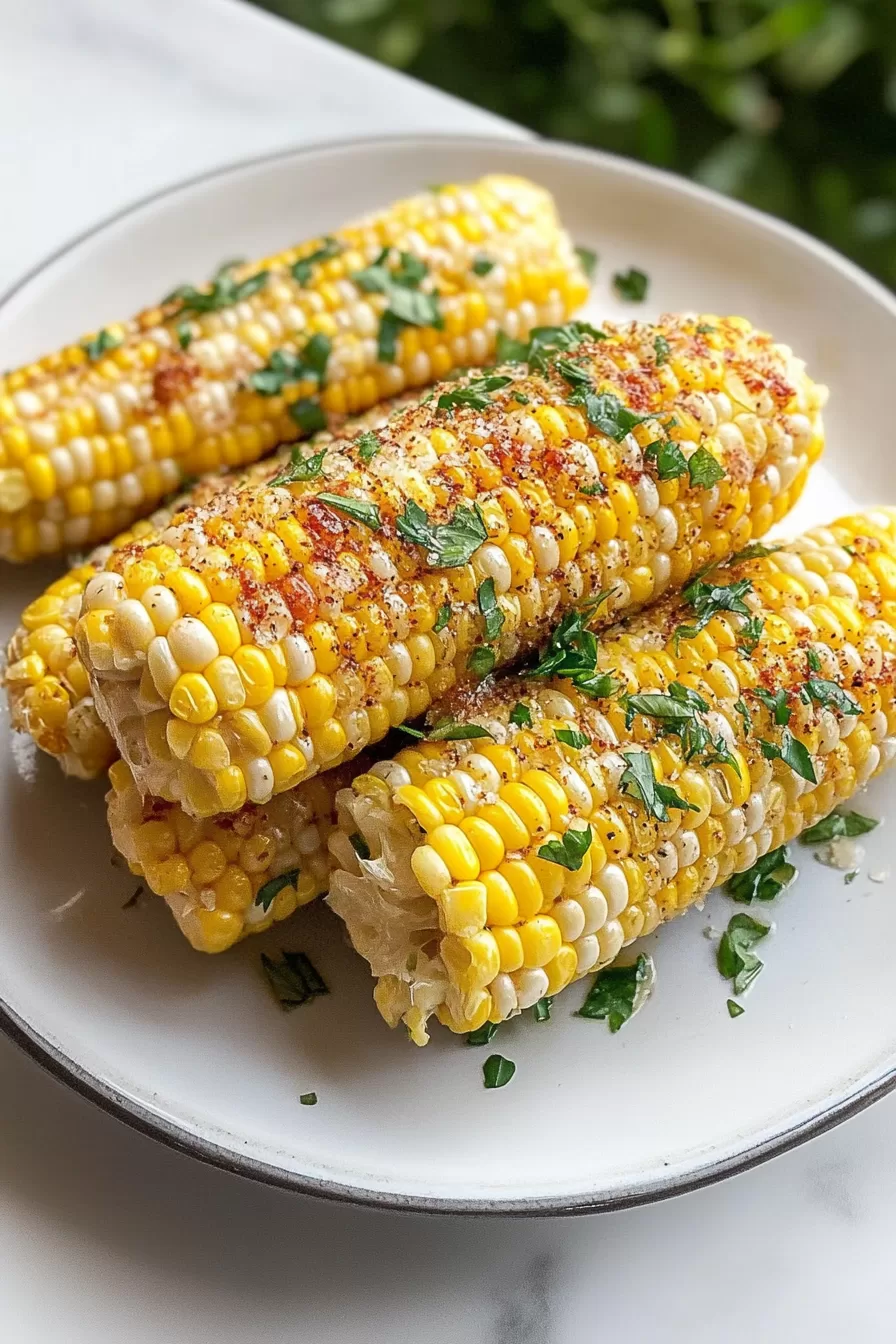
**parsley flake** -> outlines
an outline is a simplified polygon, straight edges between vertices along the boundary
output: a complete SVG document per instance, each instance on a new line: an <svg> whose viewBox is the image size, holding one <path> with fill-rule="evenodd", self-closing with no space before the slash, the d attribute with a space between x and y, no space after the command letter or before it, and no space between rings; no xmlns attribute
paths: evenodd
<svg viewBox="0 0 896 1344"><path fill-rule="evenodd" d="M277 895L285 888L295 884L299 876L299 868L293 868L271 878L260 887L257 893L253 905L267 912Z"/></svg>
<svg viewBox="0 0 896 1344"><path fill-rule="evenodd" d="M439 633L449 625L452 614L452 608L449 602L446 601L439 607L435 621L433 625L433 633Z"/></svg>
<svg viewBox="0 0 896 1344"><path fill-rule="evenodd" d="M852 811L846 812L834 812L804 831L800 837L800 842L805 845L815 845L843 837L851 838L869 833L879 825L879 821Z"/></svg>
<svg viewBox="0 0 896 1344"><path fill-rule="evenodd" d="M753 693L773 716L774 723L778 726L785 726L790 722L791 712L787 704L787 693L783 688L779 688L774 694L760 687L754 687Z"/></svg>
<svg viewBox="0 0 896 1344"><path fill-rule="evenodd" d="M478 502L472 506L458 505L450 521L443 524L433 524L425 511L414 500L408 500L402 513L396 520L397 531L402 538L425 548L427 565L436 568L453 568L466 565L480 546L488 540L488 533Z"/></svg>
<svg viewBox="0 0 896 1344"><path fill-rule="evenodd" d="M493 671L496 663L496 656L494 650L486 646L477 646L471 651L466 665L468 670L481 679Z"/></svg>
<svg viewBox="0 0 896 1344"><path fill-rule="evenodd" d="M371 851L367 842L359 832L354 832L349 837L349 841L355 853L360 859L366 861L371 859Z"/></svg>
<svg viewBox="0 0 896 1344"><path fill-rule="evenodd" d="M354 274L353 279L366 292L377 292L386 295L387 306L381 317L378 340L378 357L384 362L393 362L396 356L397 337L405 326L432 327L441 331L444 325L437 294L422 291L418 286L427 273L425 264L408 252L400 252L397 263L390 270L388 264L391 248L384 248L372 264L363 270Z"/></svg>
<svg viewBox="0 0 896 1344"><path fill-rule="evenodd" d="M771 927L745 914L738 914L732 917L720 941L717 953L717 967L723 978L731 980L735 994L742 995L759 974L764 964L751 949L769 934Z"/></svg>
<svg viewBox="0 0 896 1344"><path fill-rule="evenodd" d="M734 1000L729 998L726 1003L728 1013L731 1018L736 1018L743 1014L745 1010L743 1006L739 1004Z"/></svg>
<svg viewBox="0 0 896 1344"><path fill-rule="evenodd" d="M610 589L601 592L582 608L568 613L551 634L548 645L529 675L537 678L550 677L567 677L579 690L593 698L605 698L617 691L617 684L609 674L598 672L598 645L596 637L588 627L598 608L614 590Z"/></svg>
<svg viewBox="0 0 896 1344"><path fill-rule="evenodd" d="M316 997L328 994L329 990L319 973L305 954L300 952L281 951L282 960L278 962L265 954L261 954L262 967L272 989L284 1011L291 1011Z"/></svg>
<svg viewBox="0 0 896 1344"><path fill-rule="evenodd" d="M647 751L630 751L620 753L628 766L621 776L620 785L623 793L641 802L650 816L660 821L669 820L667 808L685 811L690 810L699 811L698 807L685 801L671 786L659 783L656 779L652 761Z"/></svg>
<svg viewBox="0 0 896 1344"><path fill-rule="evenodd" d="M798 873L795 866L789 862L787 846L780 846L759 858L749 870L731 876L725 884L724 890L738 903L749 904L755 900L770 901L774 899L793 882Z"/></svg>
<svg viewBox="0 0 896 1344"><path fill-rule="evenodd" d="M671 354L671 348L669 342L662 334L658 334L655 338L654 343L654 349L657 367L667 363Z"/></svg>
<svg viewBox="0 0 896 1344"><path fill-rule="evenodd" d="M90 340L81 346L89 360L93 362L99 359L107 352L117 348L122 344L122 338L114 336L104 327Z"/></svg>
<svg viewBox="0 0 896 1344"><path fill-rule="evenodd" d="M505 615L498 605L494 582L493 578L487 578L480 584L477 595L478 606L483 617L486 638L490 641L497 639L505 622Z"/></svg>
<svg viewBox="0 0 896 1344"><path fill-rule="evenodd" d="M553 1000L553 996L545 996L534 1004L532 1010L534 1019L538 1024L550 1020Z"/></svg>
<svg viewBox="0 0 896 1344"><path fill-rule="evenodd" d="M373 530L379 530L382 525L378 506L367 501L358 500L348 496L344 496L327 492L323 492L316 496L318 500L353 520Z"/></svg>
<svg viewBox="0 0 896 1344"><path fill-rule="evenodd" d="M299 446L295 444L291 451L291 458L289 466L270 481L269 486L283 486L319 478L323 475L322 465L326 456L327 449L323 448L320 452L304 457Z"/></svg>
<svg viewBox="0 0 896 1344"><path fill-rule="evenodd" d="M375 432L368 430L362 433L354 440L354 444L362 461L368 463L382 450L382 444L378 436Z"/></svg>
<svg viewBox="0 0 896 1344"><path fill-rule="evenodd" d="M675 479L688 472L688 462L678 444L670 438L653 441L644 448L643 453L646 460L655 462L658 478L662 481Z"/></svg>
<svg viewBox="0 0 896 1344"><path fill-rule="evenodd" d="M582 829L568 829L559 840L548 841L538 849L537 856L545 861L553 863L571 872L576 872L580 870L592 842L592 831L589 824Z"/></svg>
<svg viewBox="0 0 896 1344"><path fill-rule="evenodd" d="M488 275L494 268L495 262L483 255L479 255L473 260L471 269L475 275L482 277Z"/></svg>
<svg viewBox="0 0 896 1344"><path fill-rule="evenodd" d="M707 584L695 579L683 590L683 598L695 611L696 619L693 625L680 625L673 634L673 643L677 654L681 639L692 639L705 628L716 614L725 610L750 620L752 613L743 600L746 594L752 591L752 582L748 579L742 579L728 585Z"/></svg>
<svg viewBox="0 0 896 1344"><path fill-rule="evenodd" d="M304 257L299 259L292 264L291 273L294 280L303 287L307 287L310 283L312 278L312 268L318 263L333 258L343 250L342 245L334 237L326 237L321 247Z"/></svg>
<svg viewBox="0 0 896 1344"><path fill-rule="evenodd" d="M493 735L490 731L481 725L470 723L462 723L448 715L438 720L426 736L426 741L450 741L473 740L485 738L492 739Z"/></svg>
<svg viewBox="0 0 896 1344"><path fill-rule="evenodd" d="M310 1093L301 1094L299 1098L300 1104L304 1106L315 1106L318 1102L318 1098L316 1092L308 1092Z"/></svg>
<svg viewBox="0 0 896 1344"><path fill-rule="evenodd" d="M313 433L326 428L327 421L326 416L319 402L314 398L302 398L290 404L288 408L288 413L300 430L306 433Z"/></svg>
<svg viewBox="0 0 896 1344"><path fill-rule="evenodd" d="M586 734L574 729L566 728L555 730L555 739L568 747L578 750L582 749L590 744L591 740Z"/></svg>
<svg viewBox="0 0 896 1344"><path fill-rule="evenodd" d="M758 739L762 755L767 759L780 759L798 775L812 784L818 783L810 754L806 746L793 736L789 728L785 727L782 732L780 746L764 739Z"/></svg>
<svg viewBox="0 0 896 1344"><path fill-rule="evenodd" d="M489 1057L483 1066L483 1077L485 1089L494 1089L501 1088L507 1085L513 1077L516 1071L516 1067L514 1063L500 1055L496 1054Z"/></svg>
<svg viewBox="0 0 896 1344"><path fill-rule="evenodd" d="M492 402L491 393L511 384L512 378L502 375L491 375L471 380L468 384L438 396L437 409L450 411L463 406L478 410L485 410Z"/></svg>
<svg viewBox="0 0 896 1344"><path fill-rule="evenodd" d="M193 338L192 331L188 322L185 321L178 324L176 328L176 333L179 346L182 350L186 351L191 343Z"/></svg>
<svg viewBox="0 0 896 1344"><path fill-rule="evenodd" d="M704 446L697 448L688 460L687 466L691 485L696 488L710 489L726 476L724 469L714 456Z"/></svg>
<svg viewBox="0 0 896 1344"><path fill-rule="evenodd" d="M821 706L835 709L844 716L857 716L861 714L861 707L851 694L832 681L820 678L809 678L800 693L805 703L814 703Z"/></svg>
<svg viewBox="0 0 896 1344"><path fill-rule="evenodd" d="M467 1044L473 1046L481 1046L489 1044L496 1034L500 1024L487 1021L483 1026L467 1034L466 1039Z"/></svg>
<svg viewBox="0 0 896 1344"><path fill-rule="evenodd" d="M238 283L233 278L233 270L243 262L231 261L221 265L208 289L199 290L189 285L180 286L162 300L163 306L178 301L181 315L209 312L232 306L251 297L266 285L270 273L266 270L260 271Z"/></svg>
<svg viewBox="0 0 896 1344"><path fill-rule="evenodd" d="M598 1020L606 1020L611 1033L615 1033L638 1012L648 998L656 979L655 965L651 957L641 953L634 963L624 966L612 965L597 973L585 1000L578 1012L578 1016Z"/></svg>
<svg viewBox="0 0 896 1344"><path fill-rule="evenodd" d="M631 266L627 272L616 272L613 277L613 285L620 298L633 302L643 302L647 296L649 285L649 278L645 273Z"/></svg>
<svg viewBox="0 0 896 1344"><path fill-rule="evenodd" d="M574 248L575 253L579 261L586 278L590 281L592 280L596 271L598 256L596 252L583 246L579 245Z"/></svg>
<svg viewBox="0 0 896 1344"><path fill-rule="evenodd" d="M267 365L251 374L248 379L249 386L262 395L271 396L280 394L285 386L291 383L308 380L322 382L332 346L330 339L321 333L316 333L308 342L302 351L296 354L286 350L274 350Z"/></svg>
<svg viewBox="0 0 896 1344"><path fill-rule="evenodd" d="M516 726L525 727L531 727L533 723L531 712L528 706L522 702L518 702L513 708L509 715L509 722Z"/></svg>

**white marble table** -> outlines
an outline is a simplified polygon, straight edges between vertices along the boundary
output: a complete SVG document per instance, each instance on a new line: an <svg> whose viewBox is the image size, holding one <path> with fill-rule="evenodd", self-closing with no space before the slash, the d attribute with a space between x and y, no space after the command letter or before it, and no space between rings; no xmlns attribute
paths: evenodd
<svg viewBox="0 0 896 1344"><path fill-rule="evenodd" d="M211 1170L139 1136L77 1098L0 1039L0 1338L7 1344L263 1344L415 1339L420 1344L574 1344L598 1338L719 1344L892 1339L888 1281L896 1222L896 1096L808 1146L726 1184L658 1206L602 1218L524 1222L413 1218L315 1203ZM227 0L0 0L0 157L7 186L0 221L0 290L69 236L151 189L221 163L301 142L413 129L501 130L491 117Z"/></svg>

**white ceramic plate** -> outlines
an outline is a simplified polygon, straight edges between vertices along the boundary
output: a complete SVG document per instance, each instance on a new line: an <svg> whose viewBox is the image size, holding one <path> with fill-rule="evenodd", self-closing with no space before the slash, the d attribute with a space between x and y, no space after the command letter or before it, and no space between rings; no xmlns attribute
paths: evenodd
<svg viewBox="0 0 896 1344"><path fill-rule="evenodd" d="M515 1079L501 1092L482 1089L483 1052L440 1032L423 1052L385 1028L374 1009L366 969L343 944L335 917L317 908L218 959L191 953L158 900L121 910L136 882L111 866L101 787L64 781L53 763L0 733L0 995L7 1031L59 1076L124 1119L204 1159L264 1180L334 1197L425 1210L540 1213L610 1208L658 1198L744 1168L821 1130L896 1085L896 998L880 952L896 943L895 882L871 883L866 874L890 868L887 827L870 835L862 876L851 885L800 850L801 879L775 906L776 933L763 946L766 967L738 1020L730 1020L706 925L724 926L733 908L723 896L647 940L659 966L655 995L619 1035L572 1015L585 994L581 984L559 997L549 1026L521 1019L503 1028L496 1045L518 1065ZM835 254L789 228L670 176L606 156L563 146L453 137L391 140L304 150L228 169L147 201L74 243L23 282L0 306L0 366L12 365L139 305L184 278L202 276L223 256L263 254L429 184L500 170L527 174L552 189L575 239L601 256L591 316L680 309L744 313L794 346L831 390L828 451L791 523L796 528L831 517L854 502L896 502L891 444L896 305L892 297ZM331 996L287 1016L277 1009L259 972L259 952L283 947L307 949L332 988ZM0 636L5 640L21 608L53 573L47 566L0 574ZM632 263L650 274L649 302L634 310L613 298L610 276ZM879 816L893 804L896 777L875 786L861 806ZM299 1094L314 1090L320 1104L303 1108Z"/></svg>

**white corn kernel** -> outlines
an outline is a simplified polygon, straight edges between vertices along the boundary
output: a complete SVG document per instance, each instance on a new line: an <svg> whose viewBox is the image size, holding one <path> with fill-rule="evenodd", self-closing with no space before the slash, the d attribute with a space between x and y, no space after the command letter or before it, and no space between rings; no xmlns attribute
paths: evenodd
<svg viewBox="0 0 896 1344"><path fill-rule="evenodd" d="M213 635L206 625L195 617L189 616L181 616L173 622L167 632L167 639L171 652L183 671L188 672L201 672L219 655L219 647Z"/></svg>

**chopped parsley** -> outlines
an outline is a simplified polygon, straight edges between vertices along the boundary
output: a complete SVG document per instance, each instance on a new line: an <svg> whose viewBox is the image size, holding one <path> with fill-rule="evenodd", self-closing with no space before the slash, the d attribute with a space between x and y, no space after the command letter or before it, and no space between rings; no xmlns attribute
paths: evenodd
<svg viewBox="0 0 896 1344"><path fill-rule="evenodd" d="M762 755L767 759L780 759L804 779L813 784L818 783L810 754L806 746L793 736L789 728L785 727L782 732L780 745L763 739L758 739Z"/></svg>
<svg viewBox="0 0 896 1344"><path fill-rule="evenodd" d="M655 338L654 343L654 349L657 366L661 366L669 360L671 353L671 348L669 342L662 334L658 334Z"/></svg>
<svg viewBox="0 0 896 1344"><path fill-rule="evenodd" d="M316 496L318 500L355 521L373 530L379 530L382 525L378 506L369 502L328 492L324 492Z"/></svg>
<svg viewBox="0 0 896 1344"><path fill-rule="evenodd" d="M598 256L596 252L583 246L579 245L574 248L575 253L579 261L586 278L590 281L592 280L596 271Z"/></svg>
<svg viewBox="0 0 896 1344"><path fill-rule="evenodd" d="M700 445L688 460L687 467L691 485L696 488L709 489L725 477L724 469L714 456L704 447Z"/></svg>
<svg viewBox="0 0 896 1344"><path fill-rule="evenodd" d="M625 697L623 702L626 709L626 727L630 728L637 713L656 720L661 735L678 735L687 761L700 754L708 764L723 763L740 770L722 735L714 738L702 716L709 711L709 705L698 693L676 681L669 685L669 694L638 694Z"/></svg>
<svg viewBox="0 0 896 1344"><path fill-rule="evenodd" d="M488 540L488 533L479 505L458 505L450 521L443 524L432 524L425 510L412 500L408 500L402 513L396 520L397 530L401 538L425 548L427 565L437 568L453 568L466 565L480 546Z"/></svg>
<svg viewBox="0 0 896 1344"><path fill-rule="evenodd" d="M318 1098L316 1092L308 1092L310 1093L301 1094L299 1100L300 1104L304 1106L315 1106L318 1102Z"/></svg>
<svg viewBox="0 0 896 1344"><path fill-rule="evenodd" d="M320 332L311 337L301 352L296 354L285 350L274 350L266 366L250 375L247 382L253 389L264 396L279 395L287 384L308 380L322 382L332 347L331 340Z"/></svg>
<svg viewBox="0 0 896 1344"><path fill-rule="evenodd" d="M531 712L528 706L522 702L518 702L511 711L509 717L509 722L517 726L531 727L533 723Z"/></svg>
<svg viewBox="0 0 896 1344"><path fill-rule="evenodd" d="M505 332L499 329L496 340L496 360L497 364L526 362L530 343L509 337Z"/></svg>
<svg viewBox="0 0 896 1344"><path fill-rule="evenodd" d="M467 1034L466 1039L467 1044L473 1046L481 1046L489 1044L497 1032L500 1024L487 1021L483 1026Z"/></svg>
<svg viewBox="0 0 896 1344"><path fill-rule="evenodd" d="M752 950L755 945L769 934L771 927L745 914L738 914L732 917L720 941L717 953L717 968L723 977L732 981L734 994L742 995L759 974L764 964Z"/></svg>
<svg viewBox="0 0 896 1344"><path fill-rule="evenodd" d="M763 618L757 615L753 615L744 622L739 631L737 645L738 651L745 655L751 654L755 649L761 639L765 623Z"/></svg>
<svg viewBox="0 0 896 1344"><path fill-rule="evenodd" d="M748 579L738 580L728 585L719 585L704 583L698 579L691 582L683 591L683 599L694 608L696 619L692 625L680 625L673 634L673 644L677 655L681 639L695 638L719 612L727 611L749 620L752 614L743 600L746 594L752 591L752 582Z"/></svg>
<svg viewBox="0 0 896 1344"><path fill-rule="evenodd" d="M495 262L483 255L479 255L472 261L472 272L478 276L483 277L489 274L494 268Z"/></svg>
<svg viewBox="0 0 896 1344"><path fill-rule="evenodd" d="M858 870L851 870L844 875L844 885L851 885L857 877L859 875Z"/></svg>
<svg viewBox="0 0 896 1344"><path fill-rule="evenodd" d="M789 862L787 846L781 846L760 857L748 871L732 875L725 884L724 890L738 903L749 904L755 900L770 901L774 899L793 882L797 874L795 866Z"/></svg>
<svg viewBox="0 0 896 1344"><path fill-rule="evenodd" d="M851 694L832 681L820 678L809 678L799 694L805 703L814 703L823 707L833 708L844 716L856 716L861 714L861 707Z"/></svg>
<svg viewBox="0 0 896 1344"><path fill-rule="evenodd" d="M641 302L646 298L649 286L649 278L645 273L631 266L628 271L615 273L613 277L613 285L620 298L633 302Z"/></svg>
<svg viewBox="0 0 896 1344"><path fill-rule="evenodd" d="M90 340L81 347L89 360L93 362L101 358L105 353L119 347L122 343L122 338L114 336L104 327Z"/></svg>
<svg viewBox="0 0 896 1344"><path fill-rule="evenodd" d="M290 465L269 482L270 486L283 486L298 482L302 482L319 478L323 475L322 465L327 453L326 448L317 453L304 456L299 446L292 447Z"/></svg>
<svg viewBox="0 0 896 1344"><path fill-rule="evenodd" d="M743 1006L739 1004L734 1000L729 998L726 1003L728 1013L731 1018L736 1018L743 1014L745 1010Z"/></svg>
<svg viewBox="0 0 896 1344"><path fill-rule="evenodd" d="M470 723L462 723L450 716L445 716L435 723L429 732L425 733L405 725L398 725L400 730L416 738L431 741L442 741L471 740L485 738L492 739L492 733L481 725Z"/></svg>
<svg viewBox="0 0 896 1344"><path fill-rule="evenodd" d="M658 478L662 481L675 479L688 472L688 462L678 444L670 438L653 441L645 447L643 451L645 459L655 462Z"/></svg>
<svg viewBox="0 0 896 1344"><path fill-rule="evenodd" d="M580 493L587 496L599 496L606 495L607 489L600 480L592 483L581 485L579 488Z"/></svg>
<svg viewBox="0 0 896 1344"><path fill-rule="evenodd" d="M370 860L371 855L370 847L364 838L358 831L349 835L349 841L356 855L361 859L365 861Z"/></svg>
<svg viewBox="0 0 896 1344"><path fill-rule="evenodd" d="M622 966L610 966L597 973L588 994L577 1015L595 1020L606 1020L611 1033L615 1033L638 1012L651 992L656 976L653 958L641 953L633 964Z"/></svg>
<svg viewBox="0 0 896 1344"><path fill-rule="evenodd" d="M628 409L613 392L597 393L589 375L572 361L557 359L555 366L564 378L574 388L568 398L569 404L582 408L592 425L617 443L621 442L636 425L656 418L655 413L637 414Z"/></svg>
<svg viewBox="0 0 896 1344"><path fill-rule="evenodd" d="M178 324L176 328L176 333L179 345L182 350L186 351L191 343L193 338L191 329L188 323L185 321Z"/></svg>
<svg viewBox="0 0 896 1344"><path fill-rule="evenodd" d="M502 375L491 375L471 380L468 384L438 396L437 409L451 411L461 406L465 406L478 410L484 410L492 403L491 393L511 384L512 378Z"/></svg>
<svg viewBox="0 0 896 1344"><path fill-rule="evenodd" d="M800 837L800 843L807 845L815 845L843 837L851 838L869 833L879 825L879 821L852 811L846 812L833 812L813 826L806 829Z"/></svg>
<svg viewBox="0 0 896 1344"><path fill-rule="evenodd" d="M572 321L561 326L544 326L533 328L528 342L511 338L499 331L496 346L496 355L499 362L527 362L532 370L544 370L551 359L559 352L568 352L575 349L587 339L605 339L605 334L586 322Z"/></svg>
<svg viewBox="0 0 896 1344"><path fill-rule="evenodd" d="M278 894L285 888L295 884L299 876L299 869L295 868L284 872L270 879L258 889L253 905L267 912Z"/></svg>
<svg viewBox="0 0 896 1344"><path fill-rule="evenodd" d="M498 605L495 589L495 584L493 578L486 578L479 586L477 597L478 605L484 620L485 635L488 640L492 641L498 638L505 622L505 615Z"/></svg>
<svg viewBox="0 0 896 1344"><path fill-rule="evenodd" d="M381 317L378 340L378 358L389 363L395 360L398 334L407 326L431 327L441 330L444 325L437 294L424 292L418 287L428 272L425 264L410 253L401 252L391 270L388 264L391 248L383 249L373 263L363 270L354 274L353 279L366 292L377 292L386 295L387 306Z"/></svg>
<svg viewBox="0 0 896 1344"><path fill-rule="evenodd" d="M791 712L787 704L787 693L783 688L779 688L774 694L760 687L753 688L753 693L773 716L774 723L779 726L785 726L790 722Z"/></svg>
<svg viewBox="0 0 896 1344"><path fill-rule="evenodd" d="M541 1023L550 1020L553 1000L553 996L545 996L534 1004L532 1010L534 1019L537 1023Z"/></svg>
<svg viewBox="0 0 896 1344"><path fill-rule="evenodd" d="M452 608L449 602L446 601L439 607L435 621L433 625L433 633L439 633L449 625L452 613Z"/></svg>
<svg viewBox="0 0 896 1344"><path fill-rule="evenodd" d="M716 327L710 324L702 323L696 326L696 332L700 334L710 334L716 332Z"/></svg>
<svg viewBox="0 0 896 1344"><path fill-rule="evenodd" d="M534 677L563 677L568 679L580 690L594 699L613 695L618 685L609 674L599 672L597 668L598 646L596 636L587 628L597 609L613 590L605 590L579 610L569 612L551 634L548 645L530 675Z"/></svg>
<svg viewBox="0 0 896 1344"><path fill-rule="evenodd" d="M320 247L308 255L294 262L291 267L291 273L294 280L303 287L307 287L311 282L313 266L320 262L333 258L343 250L342 246L334 237L326 237Z"/></svg>
<svg viewBox="0 0 896 1344"><path fill-rule="evenodd" d="M314 398L302 398L290 404L288 410L290 416L301 430L306 433L313 433L325 428L327 423L325 414L319 402Z"/></svg>
<svg viewBox="0 0 896 1344"><path fill-rule="evenodd" d="M485 1089L495 1089L504 1087L515 1075L516 1067L514 1063L500 1055L496 1054L489 1057L483 1066L483 1077Z"/></svg>
<svg viewBox="0 0 896 1344"><path fill-rule="evenodd" d="M496 656L494 651L486 646L477 646L471 652L467 661L466 668L479 678L483 678L493 671L496 663Z"/></svg>
<svg viewBox="0 0 896 1344"><path fill-rule="evenodd" d="M368 463L382 450L382 444L378 436L375 432L369 430L363 432L354 440L354 444L362 461Z"/></svg>
<svg viewBox="0 0 896 1344"><path fill-rule="evenodd" d="M265 954L261 954L262 967L272 989L284 1011L291 1011L316 997L330 993L328 987L305 953L282 951L282 960L278 962Z"/></svg>
<svg viewBox="0 0 896 1344"><path fill-rule="evenodd" d="M537 850L537 857L575 873L580 870L592 842L592 832L590 824L582 829L568 829L559 840L548 841Z"/></svg>
<svg viewBox="0 0 896 1344"><path fill-rule="evenodd" d="M200 290L188 285L179 286L162 300L163 306L178 301L181 305L180 311L183 316L188 313L197 314L219 310L246 300L262 289L268 281L269 274L267 270L260 271L238 283L233 279L233 270L242 263L238 261L231 261L221 265L208 289Z"/></svg>
<svg viewBox="0 0 896 1344"><path fill-rule="evenodd" d="M564 728L555 730L555 736L556 740L576 750L580 750L589 745L591 741L587 734L581 732L575 729Z"/></svg>
<svg viewBox="0 0 896 1344"><path fill-rule="evenodd" d="M700 811L697 806L687 803L671 786L660 783L656 780L652 761L648 751L630 751L620 753L628 766L621 776L620 786L623 793L641 802L651 817L664 822L669 819L667 809Z"/></svg>
<svg viewBox="0 0 896 1344"><path fill-rule="evenodd" d="M806 653L808 669L812 672L821 672L821 660L816 650L809 648Z"/></svg>

